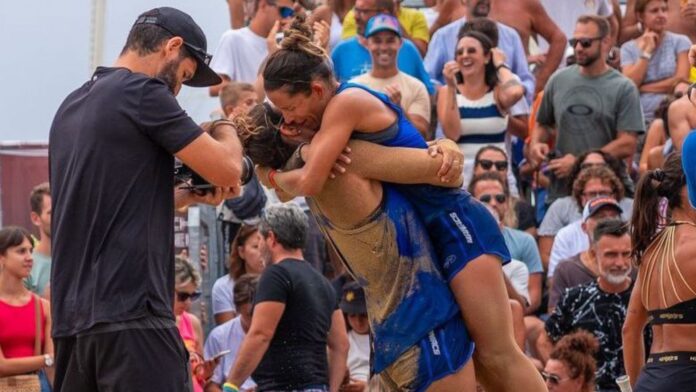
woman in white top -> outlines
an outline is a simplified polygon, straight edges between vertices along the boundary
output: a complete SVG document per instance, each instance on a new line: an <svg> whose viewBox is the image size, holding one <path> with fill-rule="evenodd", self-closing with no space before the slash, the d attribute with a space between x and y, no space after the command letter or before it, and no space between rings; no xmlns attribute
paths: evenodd
<svg viewBox="0 0 696 392"><path fill-rule="evenodd" d="M516 77L505 64L505 56L484 34L474 31L461 33L456 47L455 60L445 64L443 72L447 85L440 88L437 105L438 119L442 126L445 135L458 143L465 157L464 168L464 185L465 189L472 178L474 158L481 147L493 145L505 150L505 138L508 122L508 109L524 95L524 89Z"/></svg>
<svg viewBox="0 0 696 392"><path fill-rule="evenodd" d="M230 248L229 269L229 273L217 279L212 288L212 308L216 325L219 325L230 320L236 316L236 309L233 296L234 282L240 277L245 274L260 274L264 268L259 247L261 236L256 226L246 225L242 225L234 240Z"/></svg>

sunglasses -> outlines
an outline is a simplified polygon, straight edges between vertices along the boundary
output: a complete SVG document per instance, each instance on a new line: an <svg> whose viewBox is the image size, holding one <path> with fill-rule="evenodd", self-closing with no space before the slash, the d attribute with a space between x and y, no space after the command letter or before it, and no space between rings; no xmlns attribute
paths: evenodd
<svg viewBox="0 0 696 392"><path fill-rule="evenodd" d="M565 381L569 379L563 379L559 376L555 374L548 373L542 370L541 374L543 379L553 385L557 385L561 383L559 382Z"/></svg>
<svg viewBox="0 0 696 392"><path fill-rule="evenodd" d="M486 159L482 159L478 161L478 165L482 167L485 171L491 170L494 165L496 169L496 170L501 171L507 170L508 166L508 161L506 160L494 161Z"/></svg>
<svg viewBox="0 0 696 392"><path fill-rule="evenodd" d="M593 38L573 38L569 39L569 43L572 48L575 48L578 43L584 48L589 48L592 44L595 41L603 39L605 37L595 37Z"/></svg>
<svg viewBox="0 0 696 392"><path fill-rule="evenodd" d="M295 14L295 10L289 7L281 6L279 9L280 17L283 19L289 18L294 16Z"/></svg>
<svg viewBox="0 0 696 392"><path fill-rule="evenodd" d="M191 301L195 301L199 299L202 294L200 291L196 291L192 293L182 292L177 292L176 291L177 299L180 302L184 302L188 300L189 299L191 299Z"/></svg>
<svg viewBox="0 0 696 392"><path fill-rule="evenodd" d="M363 9L355 7L354 8L354 14L361 14L363 15L371 13L377 13L379 10L375 8L374 9L368 8Z"/></svg>
<svg viewBox="0 0 696 392"><path fill-rule="evenodd" d="M480 201L484 203L489 204L494 198L498 204L502 204L503 203L507 200L507 196L504 194L497 194L493 195L489 194L484 194L479 197Z"/></svg>

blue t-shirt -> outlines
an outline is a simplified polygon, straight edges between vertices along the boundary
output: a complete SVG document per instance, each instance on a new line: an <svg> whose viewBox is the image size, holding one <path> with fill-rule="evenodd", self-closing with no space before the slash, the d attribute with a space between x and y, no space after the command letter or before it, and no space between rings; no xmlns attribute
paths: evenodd
<svg viewBox="0 0 696 392"><path fill-rule="evenodd" d="M345 82L359 75L369 72L372 67L371 56L367 48L360 44L357 37L353 37L342 41L335 47L331 55L334 66L334 72L339 82ZM431 96L435 91L417 48L411 41L403 39L403 44L398 54L397 61L397 65L399 70L416 78L423 82Z"/></svg>
<svg viewBox="0 0 696 392"><path fill-rule="evenodd" d="M512 258L523 262L527 267L530 274L539 273L543 273L543 268L539 251L533 236L526 232L507 227L503 227L502 231L505 242L510 252Z"/></svg>

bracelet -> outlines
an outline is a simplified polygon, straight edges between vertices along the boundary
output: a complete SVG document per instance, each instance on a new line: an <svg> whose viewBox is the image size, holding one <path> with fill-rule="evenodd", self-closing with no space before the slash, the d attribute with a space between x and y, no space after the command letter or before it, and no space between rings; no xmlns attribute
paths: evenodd
<svg viewBox="0 0 696 392"><path fill-rule="evenodd" d="M240 392L239 387L232 383L228 382L227 382L223 384L223 392Z"/></svg>
<svg viewBox="0 0 696 392"><path fill-rule="evenodd" d="M277 172L275 169L271 169L268 174L268 180L271 185L274 189L278 189L279 188L277 182L276 184L275 178L274 178Z"/></svg>
<svg viewBox="0 0 696 392"><path fill-rule="evenodd" d="M505 68L509 70L511 69L504 63L502 63L494 68L496 69L494 70L499 71L500 69L501 68Z"/></svg>

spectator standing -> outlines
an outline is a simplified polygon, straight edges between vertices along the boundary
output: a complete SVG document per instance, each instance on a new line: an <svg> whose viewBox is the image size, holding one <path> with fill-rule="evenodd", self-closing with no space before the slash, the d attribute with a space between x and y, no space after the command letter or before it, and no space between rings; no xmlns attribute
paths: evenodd
<svg viewBox="0 0 696 392"><path fill-rule="evenodd" d="M275 35L280 29L280 20L289 21L294 12L292 0L250 0L253 7L251 19L248 26L237 29L227 30L222 36L215 51L215 55L209 66L222 78L224 82L234 81L254 84L257 79L260 67L269 52L269 48L275 47ZM210 87L210 96L218 96L223 84L219 84Z"/></svg>
<svg viewBox="0 0 696 392"><path fill-rule="evenodd" d="M35 389L40 387L42 392L50 392L49 380L53 382L54 349L51 337L51 313L48 301L27 290L23 282L29 276L32 266L32 236L22 228L10 226L0 230L0 378L26 375L24 381ZM35 372L40 372L40 376L36 377ZM12 388L12 383L6 385Z"/></svg>
<svg viewBox="0 0 696 392"><path fill-rule="evenodd" d="M443 70L447 84L439 89L437 106L438 118L446 137L457 142L464 155L463 186L468 186L474 171L474 158L480 149L488 145L494 145L502 149L505 148L505 139L508 122L507 110L523 97L524 89L517 78L505 64L505 54L494 46L490 39L481 33L474 31L462 33L455 51L456 55L455 60L447 63Z"/></svg>
<svg viewBox="0 0 696 392"><path fill-rule="evenodd" d="M374 90L386 93L392 101L401 107L408 118L425 138L430 127L431 105L430 98L424 84L417 79L399 70L397 66L397 56L403 42L398 20L393 16L386 14L379 14L369 20L365 32L366 46L370 53L372 61L372 69L367 73L356 77L350 81L368 86Z"/></svg>
<svg viewBox="0 0 696 392"><path fill-rule="evenodd" d="M542 374L546 382L549 392L595 392L595 378L596 362L594 358L599 349L597 339L586 331L578 331L561 338L554 348Z"/></svg>
<svg viewBox="0 0 696 392"><path fill-rule="evenodd" d="M394 2L393 11L389 12L396 17L401 29L403 38L409 40L417 47L420 54L424 56L427 50L430 34L427 22L425 16L421 10L401 6L402 0L398 0ZM343 29L341 37L344 40L352 37L359 33L357 26L357 21L356 14L371 10L361 9L356 1L356 6L346 14L343 24Z"/></svg>
<svg viewBox="0 0 696 392"><path fill-rule="evenodd" d="M217 126L212 136L205 133L180 107L175 98L183 83L194 87L218 84L221 80L208 66L205 35L190 16L174 8L162 7L141 14L131 29L125 46L114 67L98 67L92 78L68 96L59 108L52 125L49 140L49 158L52 201L53 266L51 280L54 343L56 348L56 391L95 391L103 380L118 380L120 389L136 390L151 383L153 374L158 374L158 388L173 391L185 391L192 387L186 366L186 353L176 328L173 312L174 277L173 210L199 201L215 205L238 192L237 186L244 174L241 148L234 129L228 125ZM174 189L174 155L216 187L202 196L184 188ZM84 368L77 363L100 363L99 367Z"/></svg>
<svg viewBox="0 0 696 392"><path fill-rule="evenodd" d="M217 326L236 317L237 311L233 294L234 291L235 281L245 274L259 274L263 271L264 267L260 251L260 243L262 239L257 226L242 225L234 239L230 247L229 265L228 266L229 272L215 281L212 288L212 309Z"/></svg>
<svg viewBox="0 0 696 392"><path fill-rule="evenodd" d="M347 15L355 5L355 0L329 0L324 4L320 5L315 9L312 12L309 18L310 23L313 24L314 22L322 20L328 24L330 28L329 39L329 53L342 40L343 24Z"/></svg>
<svg viewBox="0 0 696 392"><path fill-rule="evenodd" d="M594 149L600 149L619 159L631 158L636 151L637 135L645 131L638 90L632 82L607 64L607 55L611 45L609 22L604 18L593 15L584 15L578 19L573 37L570 42L575 51L576 65L564 69L555 74L546 87L536 119L536 126L531 139L529 157L533 164L538 165L547 160L549 169L556 178L550 186L547 204L567 194L567 179L579 154ZM549 137L555 135L555 154L550 156Z"/></svg>
<svg viewBox="0 0 696 392"><path fill-rule="evenodd" d="M614 14L612 0L598 0L594 1L578 0L563 1L549 0L541 0L542 5L550 17L568 39L572 38L577 19L581 16L588 14L595 15L607 18L611 26L612 43L616 44L618 41L620 21L621 15ZM538 41L540 52L545 53L548 48L548 42L543 38ZM564 63L559 65L563 67Z"/></svg>
<svg viewBox="0 0 696 392"><path fill-rule="evenodd" d="M290 390L301 391L324 390L337 391L345 375L348 346L344 320L336 299L331 283L302 258L302 251L308 226L307 215L295 204L272 205L265 210L259 227L263 238L261 247L267 267L260 278L250 327L240 349L235 365L222 389L226 392L234 392L252 373L259 390Z"/></svg>
<svg viewBox="0 0 696 392"><path fill-rule="evenodd" d="M687 53L691 44L687 36L670 32L666 28L667 24L668 0L638 0L635 5L636 16L644 28L641 36L622 45L621 50L621 62L623 74L633 81L640 91L640 99L645 121L649 125L655 117L655 112L661 102L673 89L676 81L688 78L689 68Z"/></svg>
<svg viewBox="0 0 696 392"><path fill-rule="evenodd" d="M696 382L696 367L693 360L696 350L694 342L694 305L696 301L694 286L696 279L693 264L696 254L694 247L696 240L696 209L695 174L696 135L692 134L685 141L683 154L671 154L665 162L663 169L649 171L639 182L637 188L637 201L642 206L634 215L632 223L633 255L638 264L638 278L632 294L623 334L625 366L634 391L685 391L693 388ZM642 344L642 336L649 322L654 338L646 361L645 349ZM664 226L665 217L660 207L663 198L667 198L668 220Z"/></svg>
<svg viewBox="0 0 696 392"><path fill-rule="evenodd" d="M41 296L47 297L49 293L47 287L48 287L51 273L51 196L49 183L43 183L34 187L30 195L31 217L32 223L37 227L39 234L39 241L33 251L33 264L30 276L27 281L30 290Z"/></svg>
<svg viewBox="0 0 696 392"><path fill-rule="evenodd" d="M205 387L205 392L220 392L227 374L229 373L237 358L243 340L251 324L253 303L258 281L258 275L252 274L244 274L237 279L233 293L235 307L238 311L237 316L214 328L207 337L204 349L204 355L207 360L215 358L221 352L228 350L231 351L221 357L219 365L215 369L211 378ZM257 387L252 378L248 378L240 386L240 392L251 392Z"/></svg>
<svg viewBox="0 0 696 392"><path fill-rule="evenodd" d="M566 335L579 330L584 330L593 334L598 340L600 349L596 356L597 364L597 391L619 391L615 379L624 374L623 352L621 334L632 286L631 274L631 263L629 259L622 257L620 258L605 258L598 262L599 278L595 281L572 288L566 291L545 324L546 333L540 335L538 348L544 361L548 360L550 353L553 349L553 342L557 342Z"/></svg>
<svg viewBox="0 0 696 392"><path fill-rule="evenodd" d="M598 275L598 269L597 265L603 258L630 258L631 245L627 224L619 219L610 219L598 220L590 239L590 246L587 250L559 263L555 269L552 280L548 303L549 313L552 313L558 301L563 294L565 290L579 285L588 283L596 279Z"/></svg>
<svg viewBox="0 0 696 392"><path fill-rule="evenodd" d="M439 29L432 37L424 62L425 67L431 79L435 80L444 85L445 81L443 71L445 64L455 59L455 49L459 41L460 31L467 21L466 16ZM517 76L524 87L527 103L531 103L535 87L535 82L534 78L529 70L523 45L518 33L512 28L499 22L495 22L498 28L499 41L497 45L505 54L508 68ZM474 18L472 14L467 18Z"/></svg>
<svg viewBox="0 0 696 392"><path fill-rule="evenodd" d="M348 333L349 347L347 363L349 378L349 382L340 387L342 391L364 391L369 381L370 371L370 353L371 349L370 338L370 327L368 317L364 291L357 282L350 282L343 286L340 303L340 307L343 312L348 324Z"/></svg>
<svg viewBox="0 0 696 392"><path fill-rule="evenodd" d="M357 35L343 40L335 47L331 54L334 68L334 73L339 82L344 82L369 71L372 66L372 60L364 38L366 26L369 19L380 13L394 14L395 5L394 0L357 0L355 4L356 16ZM404 39L397 57L397 65L399 70L420 80L426 87L429 94L434 94L434 89L417 48L410 40Z"/></svg>

